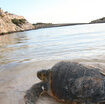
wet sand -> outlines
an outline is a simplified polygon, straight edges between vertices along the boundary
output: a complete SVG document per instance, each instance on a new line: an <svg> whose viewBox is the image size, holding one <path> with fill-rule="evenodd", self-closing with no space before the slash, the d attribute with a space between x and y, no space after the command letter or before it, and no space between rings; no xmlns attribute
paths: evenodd
<svg viewBox="0 0 105 104"><path fill-rule="evenodd" d="M23 96L24 96L26 90L28 89L34 84L40 81L36 76L36 72L41 69L46 69L50 68L57 62L59 62L59 60L51 60L49 61L40 61L29 63L25 63L16 67L14 67L5 71L2 71L0 74L0 104L24 104ZM48 97L42 97L38 100L37 104L60 104L53 99ZM78 61L87 65L93 66L101 68L104 73L105 66L103 61L101 64L100 62L87 62L83 60L82 61L78 60L75 62L79 62Z"/></svg>
<svg viewBox="0 0 105 104"><path fill-rule="evenodd" d="M43 62L38 61L40 62L26 63L22 65L20 65L11 69L5 70L7 71L2 71L0 74L0 104L24 104L23 97L25 93L25 91L31 87L31 86L39 81L37 77L36 76L36 72L39 70L45 68L43 69L49 68L57 62L58 61L41 61ZM43 100L47 99L47 102L48 104L53 104L54 102L55 101L50 98L49 98L48 98L43 97L39 99L43 99L38 101L40 104L44 104ZM49 99L50 99L49 102L48 99ZM50 101L51 101L53 102L51 103ZM46 102L44 103L46 104Z"/></svg>

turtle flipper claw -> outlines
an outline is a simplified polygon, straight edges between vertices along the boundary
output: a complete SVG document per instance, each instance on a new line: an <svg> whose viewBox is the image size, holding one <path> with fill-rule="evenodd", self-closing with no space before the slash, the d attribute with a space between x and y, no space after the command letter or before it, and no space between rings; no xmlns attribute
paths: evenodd
<svg viewBox="0 0 105 104"><path fill-rule="evenodd" d="M41 94L45 91L46 91L46 83L45 82L41 82L36 84L35 84L27 91L25 97L24 95L25 104L36 104L37 100Z"/></svg>

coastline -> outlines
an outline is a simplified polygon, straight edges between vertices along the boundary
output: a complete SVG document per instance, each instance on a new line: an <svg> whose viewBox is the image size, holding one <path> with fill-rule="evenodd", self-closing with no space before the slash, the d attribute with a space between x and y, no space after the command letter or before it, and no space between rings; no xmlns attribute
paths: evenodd
<svg viewBox="0 0 105 104"><path fill-rule="evenodd" d="M14 31L2 33L0 33L0 36L9 34L14 33L23 32L33 30L35 29L28 29L26 30Z"/></svg>
<svg viewBox="0 0 105 104"><path fill-rule="evenodd" d="M44 27L43 25L37 26L38 25L33 25L34 27L35 28L23 30L15 31L6 32L0 33L0 36L3 35L14 33L27 31L40 29L45 28L49 28L58 27L69 26L80 25L91 24L89 23L69 23L65 24L66 23L62 24L52 24L48 26L49 25L44 24Z"/></svg>
<svg viewBox="0 0 105 104"><path fill-rule="evenodd" d="M9 34L14 33L23 32L27 31L40 29L47 28L59 27L68 26L72 26L81 25L94 24L103 24L101 23L70 23L72 24L69 23L67 24L53 24L49 26L45 26L47 25L43 26L35 27L35 24L33 29L28 29L24 30L14 31L8 32L0 33L0 36Z"/></svg>
<svg viewBox="0 0 105 104"><path fill-rule="evenodd" d="M46 28L56 27L69 26L77 25L81 25L90 24L88 23L64 23L58 24L54 24L50 23L52 24L48 23L37 23L32 25L36 26L35 27L35 29Z"/></svg>
<svg viewBox="0 0 105 104"><path fill-rule="evenodd" d="M50 28L57 27L70 26L82 25L93 24L101 24L99 23L66 23L62 24L64 23L60 24L56 24L46 25L48 23L38 26L34 24L34 26L33 24L34 28L30 29L23 30L15 31L8 32L0 33L0 36L3 35L14 33L20 32L24 32L27 31L40 29L45 28ZM44 25L44 26L43 27L43 25Z"/></svg>

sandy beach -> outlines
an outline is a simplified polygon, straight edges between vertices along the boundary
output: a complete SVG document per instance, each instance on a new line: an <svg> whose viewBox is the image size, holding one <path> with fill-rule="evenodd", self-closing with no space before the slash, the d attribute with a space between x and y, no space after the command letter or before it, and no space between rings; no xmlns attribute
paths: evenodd
<svg viewBox="0 0 105 104"><path fill-rule="evenodd" d="M58 63L58 60L51 60L49 61L40 61L29 63L25 63L16 67L15 67L11 69L5 70L7 71L2 71L2 73L0 73L0 104L24 104L23 96L24 96L26 90L28 89L34 84L38 82L39 82L39 80L36 76L36 73L38 70L51 68L57 61ZM60 104L57 102L52 98L44 97L40 97L37 103L38 104ZM98 62L96 63L81 61L81 63L85 63L83 64L93 66L101 68L104 73L104 67L103 63L98 63ZM79 61L80 63L80 60L76 60Z"/></svg>
<svg viewBox="0 0 105 104"><path fill-rule="evenodd" d="M24 104L23 96L24 96L26 90L30 88L31 86L39 81L37 77L36 76L36 72L39 70L45 68L43 69L49 68L57 62L58 61L45 61L41 62L35 62L22 65L20 65L11 69L9 69L0 73L0 104ZM41 104L42 103L44 104L43 101L44 100L47 99L47 102L49 104L53 104L54 102L55 101L50 98L47 98L43 97L40 99L44 99L42 100L37 101ZM48 101L48 99L49 99L51 100Z"/></svg>

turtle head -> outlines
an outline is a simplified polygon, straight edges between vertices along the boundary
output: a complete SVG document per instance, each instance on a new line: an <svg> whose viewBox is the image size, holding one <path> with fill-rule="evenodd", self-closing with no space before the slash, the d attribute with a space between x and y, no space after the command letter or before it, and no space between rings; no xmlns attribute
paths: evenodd
<svg viewBox="0 0 105 104"><path fill-rule="evenodd" d="M37 76L40 80L45 81L45 82L49 80L49 72L51 71L47 70L42 70L37 72Z"/></svg>

